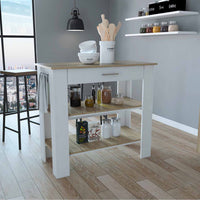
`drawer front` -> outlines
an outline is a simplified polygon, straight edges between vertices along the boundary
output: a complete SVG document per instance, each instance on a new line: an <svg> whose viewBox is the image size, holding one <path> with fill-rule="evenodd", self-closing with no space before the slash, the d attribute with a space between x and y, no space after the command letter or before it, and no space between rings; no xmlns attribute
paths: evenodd
<svg viewBox="0 0 200 200"><path fill-rule="evenodd" d="M69 69L68 72L68 84L73 84L88 83L107 82L119 81L132 80L138 80L143 78L143 67L141 66L137 67L122 67L116 68L118 67L106 68L102 68L78 69Z"/></svg>

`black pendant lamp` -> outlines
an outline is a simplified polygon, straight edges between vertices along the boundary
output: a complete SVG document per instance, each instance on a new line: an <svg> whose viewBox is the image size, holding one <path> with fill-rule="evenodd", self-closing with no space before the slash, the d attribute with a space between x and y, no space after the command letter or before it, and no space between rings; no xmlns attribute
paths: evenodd
<svg viewBox="0 0 200 200"><path fill-rule="evenodd" d="M74 0L74 8L73 8L71 13L72 17L72 18L68 20L67 27L67 31L84 31L84 24L82 20L82 18L81 20L78 16L80 15L79 10L76 6L76 0Z"/></svg>

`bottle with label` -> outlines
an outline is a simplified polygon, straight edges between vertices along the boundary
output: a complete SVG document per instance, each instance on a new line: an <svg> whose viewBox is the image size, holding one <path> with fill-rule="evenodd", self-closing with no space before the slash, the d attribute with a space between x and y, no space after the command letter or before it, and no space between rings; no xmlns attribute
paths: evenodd
<svg viewBox="0 0 200 200"><path fill-rule="evenodd" d="M95 86L93 84L92 89L92 95L94 103L95 104L96 99L96 95Z"/></svg>
<svg viewBox="0 0 200 200"><path fill-rule="evenodd" d="M99 83L98 87L97 96L97 103L99 106L102 102L102 96L101 87Z"/></svg>

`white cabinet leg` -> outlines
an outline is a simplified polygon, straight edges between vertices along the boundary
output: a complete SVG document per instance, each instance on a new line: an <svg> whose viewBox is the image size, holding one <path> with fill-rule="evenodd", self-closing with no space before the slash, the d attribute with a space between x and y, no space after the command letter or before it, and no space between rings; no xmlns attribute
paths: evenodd
<svg viewBox="0 0 200 200"><path fill-rule="evenodd" d="M141 137L140 156L140 158L144 158L152 156L151 155L151 150L152 130L152 119L153 99L153 76L154 66L148 66L144 67L143 89L142 94L142 102L143 106L142 107L142 118Z"/></svg>
<svg viewBox="0 0 200 200"><path fill-rule="evenodd" d="M69 151L69 147L68 124L68 95L67 74L67 70L56 70L54 71L52 70L49 75L50 79L50 102L51 114L52 146L52 151L53 169L53 173L56 178L61 178L66 177L70 175L70 168Z"/></svg>

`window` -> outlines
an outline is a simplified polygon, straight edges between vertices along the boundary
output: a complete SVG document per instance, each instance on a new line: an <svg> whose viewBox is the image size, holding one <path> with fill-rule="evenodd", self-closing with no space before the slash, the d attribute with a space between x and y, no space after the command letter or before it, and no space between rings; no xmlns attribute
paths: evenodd
<svg viewBox="0 0 200 200"><path fill-rule="evenodd" d="M0 0L0 39L0 69L10 70L21 69L35 69L36 56L35 49L35 43L34 4L33 0ZM7 78L8 99L9 105L9 110L16 110L16 82L15 78ZM29 100L30 108L36 108L36 77L31 75L28 79L28 88ZM21 110L26 109L26 104L24 101L25 92L24 91L24 79L20 77L20 87L19 85L20 93L20 98ZM0 78L0 112L2 112L3 102L3 78Z"/></svg>

